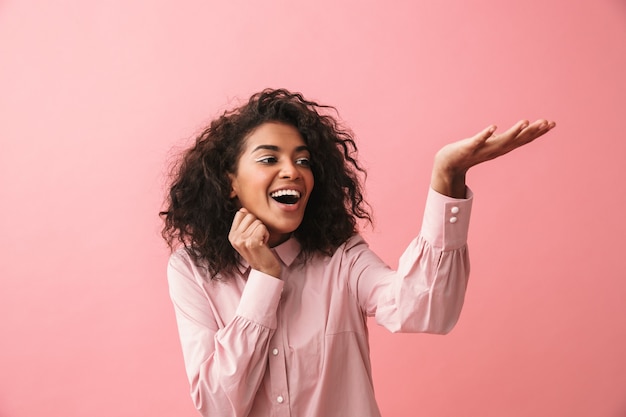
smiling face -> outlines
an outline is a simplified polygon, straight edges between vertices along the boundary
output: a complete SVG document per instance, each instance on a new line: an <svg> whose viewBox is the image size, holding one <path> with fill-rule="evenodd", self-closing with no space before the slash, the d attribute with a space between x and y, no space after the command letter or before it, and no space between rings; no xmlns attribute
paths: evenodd
<svg viewBox="0 0 626 417"><path fill-rule="evenodd" d="M268 229L270 233L269 246L275 246L287 240L292 232L296 230L302 221L308 200L314 185L313 173L310 168L310 154L299 131L292 126L279 123L269 122L258 126L247 138L237 164L236 172L230 175L232 189L230 197L237 198L241 206L256 216Z"/></svg>

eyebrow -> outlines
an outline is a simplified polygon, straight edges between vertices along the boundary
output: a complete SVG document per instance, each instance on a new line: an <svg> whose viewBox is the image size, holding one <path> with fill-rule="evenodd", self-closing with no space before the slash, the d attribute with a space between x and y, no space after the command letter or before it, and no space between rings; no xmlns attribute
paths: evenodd
<svg viewBox="0 0 626 417"><path fill-rule="evenodd" d="M273 145L260 145L251 151L253 153L260 150L267 150L276 151L276 152L280 151L280 147ZM302 145L295 148L295 152L308 151L309 151L308 147L306 145Z"/></svg>

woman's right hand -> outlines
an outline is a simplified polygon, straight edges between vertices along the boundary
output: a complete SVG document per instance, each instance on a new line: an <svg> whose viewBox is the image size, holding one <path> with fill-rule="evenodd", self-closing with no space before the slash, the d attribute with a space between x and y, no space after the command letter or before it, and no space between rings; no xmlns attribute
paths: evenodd
<svg viewBox="0 0 626 417"><path fill-rule="evenodd" d="M446 145L436 154L431 183L431 187L439 193L456 198L465 198L466 191L465 178L467 171L474 166L499 157L527 144L544 135L555 127L555 122L542 119L530 124L525 119L519 122L506 131L500 134L494 134L496 127L492 125L472 137Z"/></svg>
<svg viewBox="0 0 626 417"><path fill-rule="evenodd" d="M269 232L264 224L254 215L244 208L241 208L235 215L228 238L231 244L235 249L249 264L254 269L280 279L281 266L277 258L268 246Z"/></svg>

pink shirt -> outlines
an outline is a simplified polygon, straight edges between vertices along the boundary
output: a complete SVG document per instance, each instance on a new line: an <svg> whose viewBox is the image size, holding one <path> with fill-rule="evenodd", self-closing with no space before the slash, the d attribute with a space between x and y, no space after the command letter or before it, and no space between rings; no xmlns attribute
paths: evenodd
<svg viewBox="0 0 626 417"><path fill-rule="evenodd" d="M369 417L380 416L373 392L366 316L375 316L377 323L394 332L448 333L457 322L463 303L469 271L469 261L466 243L472 198L457 200L439 194L431 189L428 196L421 233L408 247L400 259L397 271L392 270L369 249L365 241L358 234L346 242L330 257L318 254L304 263L299 256L300 246L294 238L273 249L282 263L281 280L244 266L241 272L222 281L211 281L204 271L196 267L183 249L171 255L168 269L170 293L174 305L187 373L194 403L203 416L282 416L315 417L350 416Z"/></svg>

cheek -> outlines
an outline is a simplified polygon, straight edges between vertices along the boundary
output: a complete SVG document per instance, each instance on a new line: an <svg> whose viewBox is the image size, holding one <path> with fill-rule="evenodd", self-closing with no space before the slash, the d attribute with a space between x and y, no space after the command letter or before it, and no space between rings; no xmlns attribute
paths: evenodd
<svg viewBox="0 0 626 417"><path fill-rule="evenodd" d="M245 182L241 177L234 190L235 190L239 199L250 203L264 200L267 196L267 191L271 184L271 180L265 175L259 174L245 177Z"/></svg>

